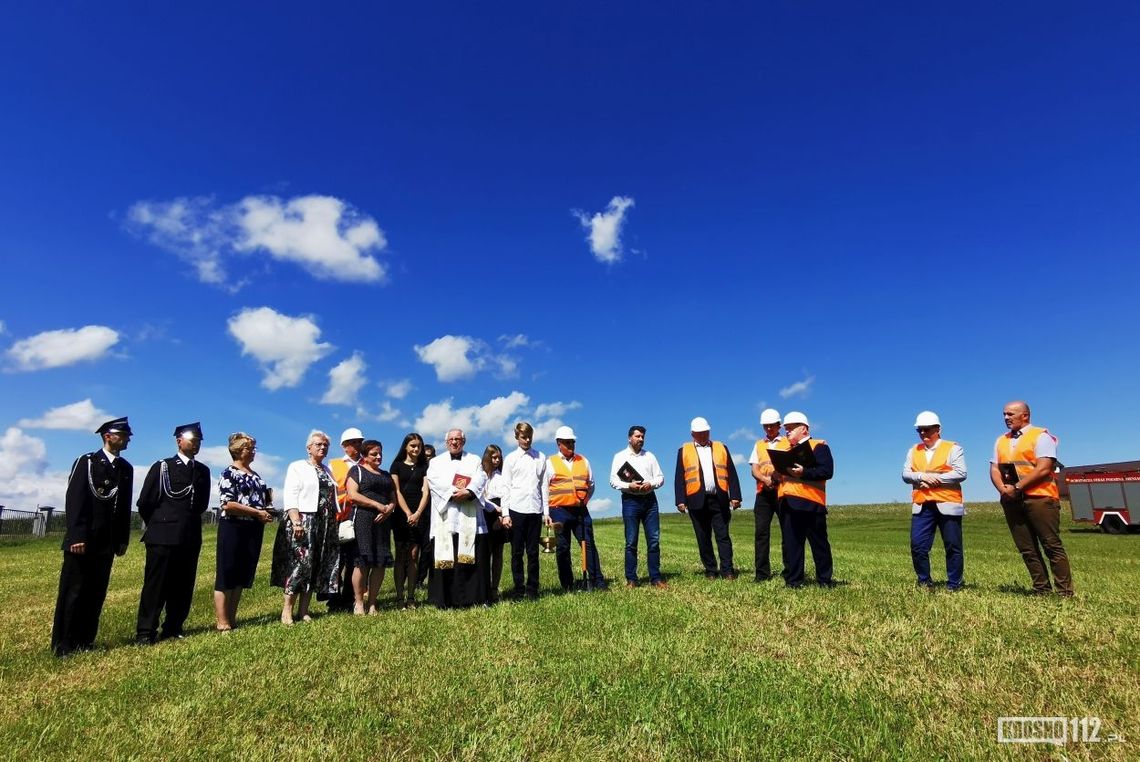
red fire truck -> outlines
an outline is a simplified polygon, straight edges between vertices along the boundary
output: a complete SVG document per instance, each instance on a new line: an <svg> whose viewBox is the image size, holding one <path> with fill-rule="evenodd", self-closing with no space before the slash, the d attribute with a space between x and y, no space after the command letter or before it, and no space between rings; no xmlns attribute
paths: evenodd
<svg viewBox="0 0 1140 762"><path fill-rule="evenodd" d="M1140 461L1123 462L1067 467L1061 469L1062 483L1067 489L1074 521L1096 524L1106 533L1119 534L1140 529Z"/></svg>

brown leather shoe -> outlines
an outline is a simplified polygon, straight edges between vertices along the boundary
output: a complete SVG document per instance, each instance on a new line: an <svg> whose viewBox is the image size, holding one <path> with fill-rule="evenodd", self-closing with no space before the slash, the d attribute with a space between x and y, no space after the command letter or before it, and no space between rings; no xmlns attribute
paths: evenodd
<svg viewBox="0 0 1140 762"><path fill-rule="evenodd" d="M634 589L638 587L638 583L633 581L626 581L624 586L628 589Z"/></svg>
<svg viewBox="0 0 1140 762"><path fill-rule="evenodd" d="M668 588L667 583L663 580L658 580L651 583L653 588L660 589L664 589Z"/></svg>

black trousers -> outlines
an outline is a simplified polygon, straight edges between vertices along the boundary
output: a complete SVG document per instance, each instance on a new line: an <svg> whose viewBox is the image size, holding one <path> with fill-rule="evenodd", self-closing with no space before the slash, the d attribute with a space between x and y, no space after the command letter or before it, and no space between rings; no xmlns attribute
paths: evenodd
<svg viewBox="0 0 1140 762"><path fill-rule="evenodd" d="M827 534L826 513L791 509L784 505L780 505L780 519L784 568L783 573L785 584L791 587L798 587L804 584L805 574L804 570L805 560L804 545L805 541L810 545L815 566L817 584L830 585L832 581L832 554Z"/></svg>
<svg viewBox="0 0 1140 762"><path fill-rule="evenodd" d="M544 515L510 511L511 526L511 569L513 580L513 590L515 594L537 594L539 589L539 541ZM526 557L526 573L524 581L524 552Z"/></svg>
<svg viewBox="0 0 1140 762"><path fill-rule="evenodd" d="M160 615L165 607L165 617L162 623L162 637L173 637L182 633L184 623L190 611L201 544L169 546L147 544L146 549L146 561L136 629L136 639L152 641L157 640Z"/></svg>
<svg viewBox="0 0 1140 762"><path fill-rule="evenodd" d="M75 554L64 551L51 640L51 649L56 656L66 656L74 651L93 648L102 609L108 588L113 558L113 554Z"/></svg>
<svg viewBox="0 0 1140 762"><path fill-rule="evenodd" d="M694 530L701 560L706 574L714 574L718 572L717 557L714 553L712 540L714 536L720 560L719 570L721 574L735 574L733 563L733 549L729 531L729 525L731 518L731 511L727 498L722 499L718 496L708 495L702 509L688 511Z"/></svg>
<svg viewBox="0 0 1140 762"><path fill-rule="evenodd" d="M760 490L756 495L754 510L755 527L754 542L754 561L755 577L758 581L769 579L772 575L770 563L770 551L771 525L773 517L778 514L778 503L777 490L773 488Z"/></svg>

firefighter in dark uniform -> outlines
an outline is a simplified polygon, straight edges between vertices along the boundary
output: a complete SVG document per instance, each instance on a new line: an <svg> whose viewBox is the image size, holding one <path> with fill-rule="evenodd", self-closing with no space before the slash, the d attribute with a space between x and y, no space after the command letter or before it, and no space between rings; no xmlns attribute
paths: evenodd
<svg viewBox="0 0 1140 762"><path fill-rule="evenodd" d="M162 623L161 639L181 638L193 595L197 566L202 543L202 516L209 504L211 485L209 467L194 460L201 446L202 432L199 422L177 427L174 432L178 450L175 456L154 462L145 479L137 503L139 513L145 524L142 540L146 545L146 563L137 621L136 642L147 645L159 639L159 619L165 607L165 617Z"/></svg>
<svg viewBox="0 0 1140 762"><path fill-rule="evenodd" d="M127 417L105 422L95 431L102 436L103 448L79 457L73 464L67 485L65 498L66 532L62 545L63 560L51 639L52 652L59 657L92 648L109 583L113 557L125 555L129 540L134 467L118 454L127 447L132 434Z"/></svg>

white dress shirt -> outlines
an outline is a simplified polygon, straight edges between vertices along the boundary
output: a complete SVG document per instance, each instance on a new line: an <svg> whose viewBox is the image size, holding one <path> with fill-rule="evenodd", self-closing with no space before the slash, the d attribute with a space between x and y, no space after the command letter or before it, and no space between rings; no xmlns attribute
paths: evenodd
<svg viewBox="0 0 1140 762"><path fill-rule="evenodd" d="M502 469L503 483L501 487L502 509L504 516L509 516L509 511L526 514L536 514L549 515L547 496L544 486L546 484L547 460L541 453L533 449L525 450L517 448L505 457Z"/></svg>
<svg viewBox="0 0 1140 762"><path fill-rule="evenodd" d="M944 484L953 485L962 483L967 477L967 469L963 449L959 444L954 444L951 449L946 464L951 467L951 472L934 474ZM904 482L913 485L917 484L920 478L925 472L911 470L911 448L907 452L902 471L902 478ZM936 506L940 514L962 516L965 512L964 504L952 502L937 502ZM934 448L924 448L924 454L928 465L933 456ZM912 514L921 513L922 504L912 503Z"/></svg>
<svg viewBox="0 0 1140 762"><path fill-rule="evenodd" d="M630 492L631 482L621 480L617 471L627 462L643 477L644 481L655 490L661 487L664 482L664 475L655 456L649 451L644 449L639 453L634 453L632 449L628 446L615 454L611 466L609 481L612 488L628 494L642 495L650 493L640 492Z"/></svg>

